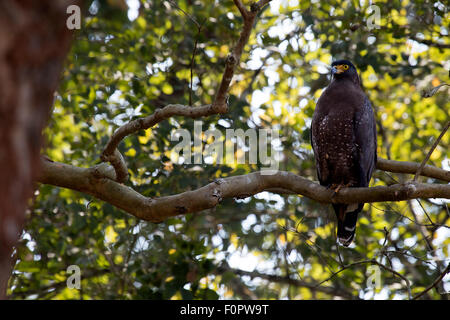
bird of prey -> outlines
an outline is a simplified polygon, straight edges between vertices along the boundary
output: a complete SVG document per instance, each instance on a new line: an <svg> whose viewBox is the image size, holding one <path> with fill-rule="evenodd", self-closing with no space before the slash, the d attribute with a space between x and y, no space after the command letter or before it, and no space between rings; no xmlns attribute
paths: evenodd
<svg viewBox="0 0 450 320"><path fill-rule="evenodd" d="M314 153L318 177L320 184L335 191L335 195L343 187L367 187L376 164L377 158L376 126L373 112L370 101L361 88L361 83L355 66L349 60L341 60L331 63L331 82L323 92L318 101L313 115L311 131L311 142ZM332 204L338 220L337 234L339 241L342 245L347 246L352 242L355 235L356 225L358 213L362 210L364 203L356 203L354 204Z"/></svg>

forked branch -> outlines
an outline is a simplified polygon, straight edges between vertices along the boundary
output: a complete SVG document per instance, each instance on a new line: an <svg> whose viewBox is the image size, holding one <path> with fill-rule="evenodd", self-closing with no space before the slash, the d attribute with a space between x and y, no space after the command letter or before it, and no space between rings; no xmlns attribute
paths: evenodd
<svg viewBox="0 0 450 320"><path fill-rule="evenodd" d="M101 157L102 161L111 163L115 169L117 174L118 182L124 182L129 174L124 175L124 170L127 171L125 163L116 151L119 144L126 136L141 130L150 128L161 121L175 115L195 118L218 114L222 114L228 112L227 97L227 93L232 79L234 75L235 68L239 63L244 47L247 43L258 12L272 0L262 0L252 5L250 11L247 11L240 0L234 0L235 4L243 17L244 23L240 36L235 46L226 59L226 63L221 82L217 90L216 95L212 104L197 107L182 105L168 105L161 109L157 110L154 114L142 119L134 120L117 129L111 137L102 153Z"/></svg>

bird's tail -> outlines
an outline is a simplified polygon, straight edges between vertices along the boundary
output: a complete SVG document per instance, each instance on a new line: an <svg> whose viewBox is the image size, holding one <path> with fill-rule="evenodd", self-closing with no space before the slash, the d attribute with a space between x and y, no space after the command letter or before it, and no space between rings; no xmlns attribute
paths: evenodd
<svg viewBox="0 0 450 320"><path fill-rule="evenodd" d="M337 236L340 243L346 247L350 245L354 238L356 229L356 225L358 214L362 209L364 204L363 203L359 204L349 204L351 205L343 204L332 204L337 217L338 223L337 232Z"/></svg>

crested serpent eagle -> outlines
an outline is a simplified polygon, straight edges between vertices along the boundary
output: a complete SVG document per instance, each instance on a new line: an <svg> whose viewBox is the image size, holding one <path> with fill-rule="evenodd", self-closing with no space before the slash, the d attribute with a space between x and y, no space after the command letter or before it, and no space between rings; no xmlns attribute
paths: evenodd
<svg viewBox="0 0 450 320"><path fill-rule="evenodd" d="M311 142L314 153L318 177L320 184L334 190L336 194L343 187L367 187L376 164L377 158L376 126L373 111L369 99L362 90L360 80L356 68L350 61L344 60L332 62L331 69L332 78L329 85L323 92L318 101L313 115L311 131ZM356 203L354 204L333 204L338 223L337 234L340 243L345 246L349 245L354 238L358 213L362 210L364 203Z"/></svg>

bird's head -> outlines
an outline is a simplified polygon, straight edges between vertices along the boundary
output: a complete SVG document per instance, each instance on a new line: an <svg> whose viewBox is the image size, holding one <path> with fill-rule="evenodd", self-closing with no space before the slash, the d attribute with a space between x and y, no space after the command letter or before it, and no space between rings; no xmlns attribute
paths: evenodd
<svg viewBox="0 0 450 320"><path fill-rule="evenodd" d="M331 65L331 73L333 78L336 79L346 79L344 78L350 79L355 82L359 84L359 77L356 68L350 61L346 60L337 60L339 61L334 61Z"/></svg>

